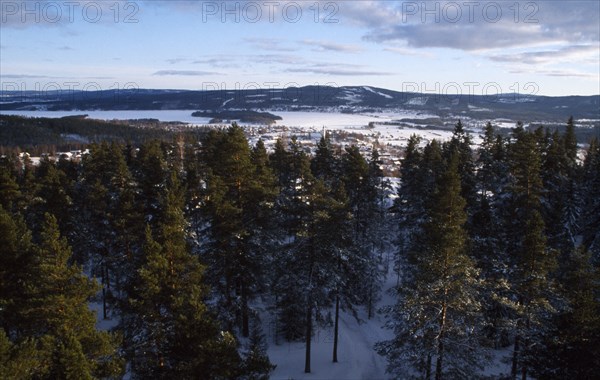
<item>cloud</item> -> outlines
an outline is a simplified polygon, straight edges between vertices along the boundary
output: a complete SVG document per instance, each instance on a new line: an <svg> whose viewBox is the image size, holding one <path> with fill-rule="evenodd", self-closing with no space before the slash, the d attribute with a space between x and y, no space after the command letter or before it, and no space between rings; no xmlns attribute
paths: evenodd
<svg viewBox="0 0 600 380"><path fill-rule="evenodd" d="M370 42L383 43L401 42L412 48L449 48L466 51L473 51L517 47L527 47L555 43L583 44L600 40L600 4L596 1L575 1L563 2L559 1L513 2L455 2L451 1L421 2L362 2L340 2L340 15L367 28L363 39Z"/></svg>
<svg viewBox="0 0 600 380"><path fill-rule="evenodd" d="M243 39L244 42L250 44L255 48L260 50L273 51L280 51L284 52L289 51L294 51L293 47L286 46L282 46L287 42L285 40L274 38L263 38L249 37Z"/></svg>
<svg viewBox="0 0 600 380"><path fill-rule="evenodd" d="M525 74L529 75L533 74L554 77L567 77L590 78L598 78L598 74L594 74L582 72L571 70L543 70L537 69L533 70L521 69L514 69L509 71L509 73L514 74Z"/></svg>
<svg viewBox="0 0 600 380"><path fill-rule="evenodd" d="M165 60L166 62L171 64L175 64L188 61L188 59L184 58L170 58L172 59L167 59Z"/></svg>
<svg viewBox="0 0 600 380"><path fill-rule="evenodd" d="M303 43L302 44L315 47L314 51L329 51L349 53L356 53L364 50L364 48L360 46L352 44L341 44L333 42L326 41L304 40L300 42Z"/></svg>
<svg viewBox="0 0 600 380"><path fill-rule="evenodd" d="M2 77L4 79L42 79L42 78L46 79L51 78L51 79L55 79L58 77L54 77L45 75L41 75L21 74L3 74Z"/></svg>
<svg viewBox="0 0 600 380"><path fill-rule="evenodd" d="M221 74L214 72L203 71L187 70L159 70L152 74L154 76L200 76L217 75L221 75Z"/></svg>
<svg viewBox="0 0 600 380"><path fill-rule="evenodd" d="M418 49L402 47L387 47L382 50L406 56L413 56L425 58L433 58L434 56L433 54L426 52L422 51Z"/></svg>
<svg viewBox="0 0 600 380"><path fill-rule="evenodd" d="M195 64L201 64L199 65L205 64L215 68L221 68L219 69L230 68L241 68L242 66L240 62L243 60L240 56L232 55L212 55L207 58L196 60L194 60L190 63Z"/></svg>
<svg viewBox="0 0 600 380"><path fill-rule="evenodd" d="M85 76L81 77L63 76L37 75L39 74L3 74L1 79L45 79L56 80L60 79L79 80L105 80L114 79L114 77L108 76Z"/></svg>
<svg viewBox="0 0 600 380"><path fill-rule="evenodd" d="M339 69L333 68L325 68L312 67L308 68L291 68L284 71L291 73L306 73L323 75L340 76L383 76L392 75L392 73L382 72L363 70Z"/></svg>
<svg viewBox="0 0 600 380"><path fill-rule="evenodd" d="M572 61L578 58L591 58L595 56L596 64L600 58L600 45L572 45L570 46L565 46L558 49L552 50L525 52L509 54L492 55L488 57L493 61L505 63L518 63L534 65L553 63L560 61Z"/></svg>
<svg viewBox="0 0 600 380"><path fill-rule="evenodd" d="M266 54L244 55L229 55L220 54L208 56L202 59L192 61L193 64L206 64L212 67L221 68L241 68L246 67L250 64L303 64L308 62L305 59L297 55L291 54Z"/></svg>
<svg viewBox="0 0 600 380"><path fill-rule="evenodd" d="M260 55L256 55L248 56L247 59L254 62L258 63L269 64L304 64L308 63L305 59L297 55L287 54L264 54Z"/></svg>

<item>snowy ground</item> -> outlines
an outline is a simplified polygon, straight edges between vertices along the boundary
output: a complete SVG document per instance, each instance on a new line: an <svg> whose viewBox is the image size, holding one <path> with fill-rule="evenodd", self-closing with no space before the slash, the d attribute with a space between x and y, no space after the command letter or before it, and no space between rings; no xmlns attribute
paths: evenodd
<svg viewBox="0 0 600 380"><path fill-rule="evenodd" d="M379 316L374 318L359 325L354 317L346 313L341 313L338 352L338 363L332 363L333 334L332 329L320 330L316 332L313 339L311 361L313 371L309 374L304 373L305 343L285 343L278 346L271 343L268 352L270 359L277 367L270 379L385 379L390 377L385 374L386 363L384 358L380 356L373 350L373 346L376 342L387 339L390 332L381 328L383 321Z"/></svg>
<svg viewBox="0 0 600 380"><path fill-rule="evenodd" d="M385 373L386 360L375 352L373 348L374 344L380 341L392 338L392 331L383 328L384 318L380 313L368 321L366 311L359 311L360 324L350 313L340 312L338 356L338 363L332 363L333 337L333 328L320 329L316 331L311 346L312 351L311 360L311 374L304 373L305 355L305 344L280 342L279 346L273 343L273 339L270 335L268 354L272 363L278 365L270 378L274 380L327 379L338 380L387 379L391 377ZM392 297L384 291L382 299L378 304L378 308L393 303ZM391 272L384 286L385 291L396 284L396 276ZM332 307L332 316L334 311Z"/></svg>

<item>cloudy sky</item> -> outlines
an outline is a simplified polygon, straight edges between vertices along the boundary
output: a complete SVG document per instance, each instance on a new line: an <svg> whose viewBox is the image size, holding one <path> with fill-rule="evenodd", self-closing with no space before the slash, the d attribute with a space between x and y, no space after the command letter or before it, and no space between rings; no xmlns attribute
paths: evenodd
<svg viewBox="0 0 600 380"><path fill-rule="evenodd" d="M1 0L0 63L1 90L146 88L177 89L266 88L314 84L338 86L366 85L402 91L489 94L516 92L523 94L558 95L600 95L600 1L588 1L349 1L173 1L61 0L17 1Z"/></svg>

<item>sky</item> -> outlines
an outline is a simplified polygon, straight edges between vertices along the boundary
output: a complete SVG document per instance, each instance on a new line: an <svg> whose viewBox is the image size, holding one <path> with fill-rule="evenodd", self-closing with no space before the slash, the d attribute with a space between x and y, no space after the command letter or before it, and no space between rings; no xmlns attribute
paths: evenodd
<svg viewBox="0 0 600 380"><path fill-rule="evenodd" d="M58 0L18 1L0 0L0 89L4 91L93 90L140 88L204 90L274 88L310 85L351 86L365 85L393 90L442 94L485 94L512 93L559 96L600 94L600 1L313 1L260 0L256 1L178 1Z"/></svg>

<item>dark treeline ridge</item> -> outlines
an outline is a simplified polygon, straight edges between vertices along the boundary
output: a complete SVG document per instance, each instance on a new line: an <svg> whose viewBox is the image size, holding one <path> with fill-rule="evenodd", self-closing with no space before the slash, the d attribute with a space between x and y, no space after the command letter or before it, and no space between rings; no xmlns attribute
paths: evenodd
<svg viewBox="0 0 600 380"><path fill-rule="evenodd" d="M278 120L282 120L281 117L268 112L261 112L250 110L221 110L219 111L197 111L192 113L192 116L197 117L204 117L211 118L211 123L219 123L225 120L238 120L243 123L267 124L268 125L273 124Z"/></svg>
<svg viewBox="0 0 600 380"><path fill-rule="evenodd" d="M65 117L61 118L31 118L9 115L0 115L0 154L16 153L25 151L34 156L39 156L44 153L65 152L73 150L80 150L90 144L104 141L122 143L129 143L137 145L151 140L172 141L174 135L182 135L182 129L168 128L170 123L161 123L155 120L105 121L85 118L87 115ZM186 134L202 135L206 130L202 128L187 129Z"/></svg>
<svg viewBox="0 0 600 380"><path fill-rule="evenodd" d="M422 144L417 136L411 136L402 161L400 186L394 193L383 176L377 150L365 157L356 146L336 147L324 136L311 156L296 139L279 140L270 154L260 140L252 148L238 125L202 134L173 136L171 140L150 140L135 144L105 141L88 145L90 152L79 161L42 159L39 166L9 153L0 159L0 378L121 378L126 372L134 378L266 379L274 368L266 353L266 342L305 341L304 371L311 372L311 339L316 325L333 327L332 360L337 361L340 309L370 317L382 311L387 317L394 336L374 348L388 359L391 378L481 378L495 351L511 351L511 378L593 378L600 368L600 315L598 266L600 262L600 145L593 139L580 161L571 118L562 133L539 129L527 132L519 123L509 136L499 135L489 123L480 146L475 149L459 121L450 141ZM380 310L376 308L386 276L397 276L397 285L391 289L398 303ZM96 305L101 318L117 324L109 331L99 331L89 301ZM266 315L275 323L267 327Z"/></svg>

